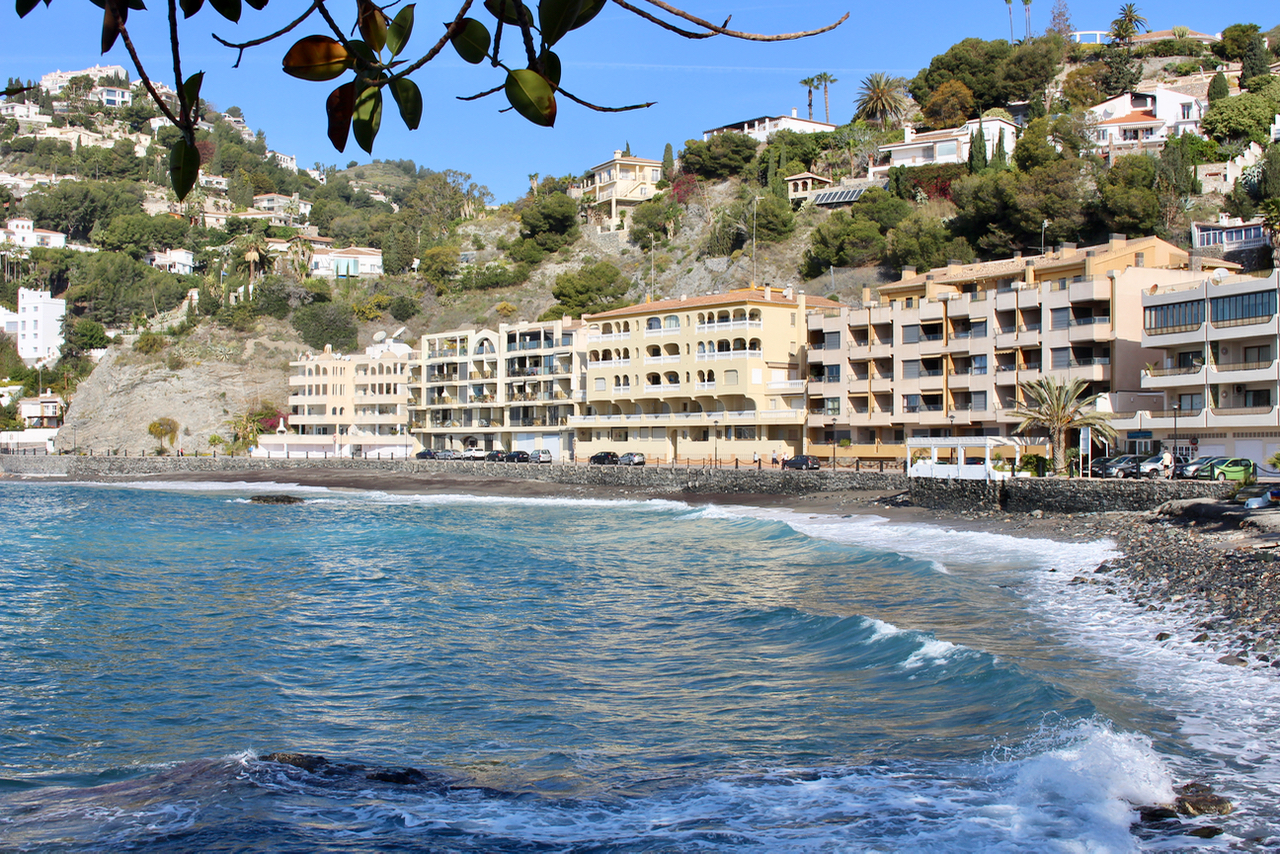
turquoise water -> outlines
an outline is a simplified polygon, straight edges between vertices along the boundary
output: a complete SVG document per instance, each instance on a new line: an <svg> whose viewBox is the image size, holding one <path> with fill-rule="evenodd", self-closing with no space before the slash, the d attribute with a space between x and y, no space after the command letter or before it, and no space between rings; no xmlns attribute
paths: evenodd
<svg viewBox="0 0 1280 854"><path fill-rule="evenodd" d="M1224 668L1188 649L1150 644L1151 618L1101 591L1066 584L1110 553L1108 543L1061 545L856 518L816 517L746 508L698 508L672 502L605 502L417 497L288 488L308 501L292 507L249 504L249 485L143 487L0 484L0 537L7 557L0 575L0 848L21 850L820 851L1120 851L1275 845L1274 677ZM1213 843L1162 832L1131 832L1132 804L1169 800L1172 784L1207 777L1242 806ZM312 772L263 759L274 751L324 755L331 763ZM408 767L422 775L374 774Z"/></svg>

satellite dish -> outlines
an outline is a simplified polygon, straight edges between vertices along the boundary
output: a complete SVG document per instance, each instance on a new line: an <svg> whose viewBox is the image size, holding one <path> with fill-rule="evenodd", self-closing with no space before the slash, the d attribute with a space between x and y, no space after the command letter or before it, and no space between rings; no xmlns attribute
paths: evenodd
<svg viewBox="0 0 1280 854"><path fill-rule="evenodd" d="M1225 268L1216 268L1212 274L1212 278L1215 283L1221 283L1229 274Z"/></svg>
<svg viewBox="0 0 1280 854"><path fill-rule="evenodd" d="M386 340L387 336L385 331L379 331L373 334L372 339L374 343L381 343Z"/></svg>
<svg viewBox="0 0 1280 854"><path fill-rule="evenodd" d="M401 339L407 330L406 327L402 326L390 335L391 338L396 340Z"/></svg>

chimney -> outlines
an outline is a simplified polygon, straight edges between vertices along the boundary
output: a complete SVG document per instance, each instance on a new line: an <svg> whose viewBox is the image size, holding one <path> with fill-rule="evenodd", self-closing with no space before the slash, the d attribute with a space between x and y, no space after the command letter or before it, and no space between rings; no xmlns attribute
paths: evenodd
<svg viewBox="0 0 1280 854"><path fill-rule="evenodd" d="M1083 278L1087 281L1092 279L1094 275L1094 259L1096 255L1096 250L1090 249L1086 251L1083 267Z"/></svg>
<svg viewBox="0 0 1280 854"><path fill-rule="evenodd" d="M614 150L613 155L614 160L622 158L622 150Z"/></svg>
<svg viewBox="0 0 1280 854"><path fill-rule="evenodd" d="M947 271L948 275L958 274L963 266L963 262L957 259L948 259L948 264Z"/></svg>
<svg viewBox="0 0 1280 854"><path fill-rule="evenodd" d="M912 142L914 138L914 128L910 126L904 126L904 142Z"/></svg>
<svg viewBox="0 0 1280 854"><path fill-rule="evenodd" d="M1077 248L1077 244L1073 242L1064 242L1060 244L1060 252L1063 256L1068 253L1074 253Z"/></svg>
<svg viewBox="0 0 1280 854"><path fill-rule="evenodd" d="M770 285L766 284L764 287L764 297L766 301L771 300L772 289Z"/></svg>
<svg viewBox="0 0 1280 854"><path fill-rule="evenodd" d="M794 298L794 287L789 286L784 289L783 294L784 298L789 299Z"/></svg>
<svg viewBox="0 0 1280 854"><path fill-rule="evenodd" d="M1020 251L1015 251L1013 255L1012 260L1020 260L1022 256L1022 252Z"/></svg>
<svg viewBox="0 0 1280 854"><path fill-rule="evenodd" d="M861 296L861 300L863 304L869 304L872 300L872 292L870 286L863 286Z"/></svg>
<svg viewBox="0 0 1280 854"><path fill-rule="evenodd" d="M902 270L901 281L905 281L915 276L917 272L917 268L914 266L904 266Z"/></svg>
<svg viewBox="0 0 1280 854"><path fill-rule="evenodd" d="M1024 282L1028 284L1033 284L1036 282L1035 263L1032 259L1025 260L1024 271Z"/></svg>
<svg viewBox="0 0 1280 854"><path fill-rule="evenodd" d="M1127 242L1127 237L1123 234L1113 233L1109 235L1109 247L1111 250L1115 250L1124 248Z"/></svg>
<svg viewBox="0 0 1280 854"><path fill-rule="evenodd" d="M681 294L679 298L680 303L681 302L685 302L687 299L687 294Z"/></svg>
<svg viewBox="0 0 1280 854"><path fill-rule="evenodd" d="M798 118L797 111L798 108L792 108L791 111L791 117L793 118Z"/></svg>

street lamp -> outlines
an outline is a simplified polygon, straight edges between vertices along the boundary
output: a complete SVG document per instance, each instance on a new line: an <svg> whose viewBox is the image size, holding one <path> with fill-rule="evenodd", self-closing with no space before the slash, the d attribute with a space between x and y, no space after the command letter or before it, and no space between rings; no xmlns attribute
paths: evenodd
<svg viewBox="0 0 1280 854"><path fill-rule="evenodd" d="M1176 453L1177 445L1176 446L1178 431L1177 422L1180 406L1180 402L1174 402L1172 406L1174 417L1174 430L1172 439L1173 449L1172 453Z"/></svg>
<svg viewBox="0 0 1280 854"><path fill-rule="evenodd" d="M1044 255L1046 250L1045 239L1047 227L1050 222L1045 218L1042 222L1041 254Z"/></svg>
<svg viewBox="0 0 1280 854"><path fill-rule="evenodd" d="M753 203L752 247L753 272L751 285L754 287L757 281L757 256L756 252L757 246L757 225L756 227L757 219L758 202L764 197L758 196L753 196Z"/></svg>
<svg viewBox="0 0 1280 854"><path fill-rule="evenodd" d="M713 419L713 427L714 431L713 444L713 457L715 466L718 467L718 449L719 427L719 419Z"/></svg>

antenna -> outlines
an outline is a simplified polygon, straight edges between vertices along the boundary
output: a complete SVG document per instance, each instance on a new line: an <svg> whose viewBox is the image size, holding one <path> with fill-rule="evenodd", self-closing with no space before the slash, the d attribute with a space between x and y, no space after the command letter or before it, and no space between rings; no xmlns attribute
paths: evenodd
<svg viewBox="0 0 1280 854"><path fill-rule="evenodd" d="M401 339L407 330L407 327L402 326L390 335L390 339L397 340Z"/></svg>
<svg viewBox="0 0 1280 854"><path fill-rule="evenodd" d="M373 334L372 339L374 343L381 343L386 340L387 336L386 332L381 330Z"/></svg>

